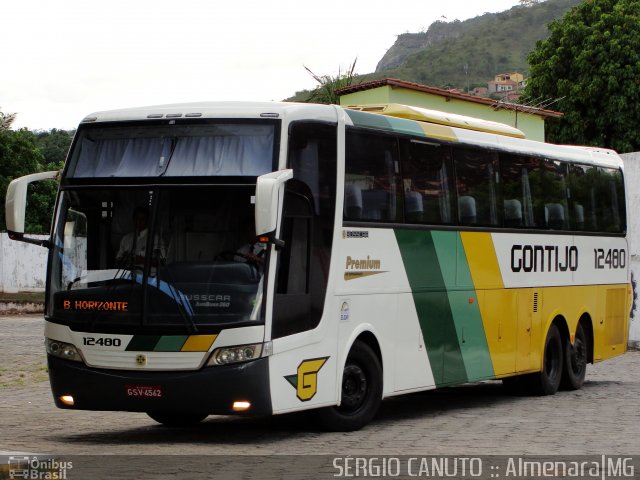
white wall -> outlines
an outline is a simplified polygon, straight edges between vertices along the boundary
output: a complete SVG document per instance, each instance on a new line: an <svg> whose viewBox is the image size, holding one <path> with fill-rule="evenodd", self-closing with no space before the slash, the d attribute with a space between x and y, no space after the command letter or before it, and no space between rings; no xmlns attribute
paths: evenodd
<svg viewBox="0 0 640 480"><path fill-rule="evenodd" d="M634 295L640 295L640 216L637 209L640 207L640 152L635 152L621 155L623 159L624 163L625 184L627 189L628 235L634 291ZM629 334L629 343L640 349L640 298L636 298L635 307L631 313L630 329Z"/></svg>
<svg viewBox="0 0 640 480"><path fill-rule="evenodd" d="M33 292L44 291L48 249L38 246L11 240L6 233L0 233L0 292L12 293L19 292ZM49 236L41 235L32 236L39 239L45 239Z"/></svg>

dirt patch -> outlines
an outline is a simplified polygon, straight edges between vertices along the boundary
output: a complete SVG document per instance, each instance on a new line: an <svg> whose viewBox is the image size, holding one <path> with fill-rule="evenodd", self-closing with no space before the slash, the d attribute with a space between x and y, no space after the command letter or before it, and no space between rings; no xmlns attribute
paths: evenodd
<svg viewBox="0 0 640 480"><path fill-rule="evenodd" d="M39 363L34 363L9 366L10 367L0 367L0 388L8 387L25 386L46 381L48 378L48 370L46 364L37 362Z"/></svg>

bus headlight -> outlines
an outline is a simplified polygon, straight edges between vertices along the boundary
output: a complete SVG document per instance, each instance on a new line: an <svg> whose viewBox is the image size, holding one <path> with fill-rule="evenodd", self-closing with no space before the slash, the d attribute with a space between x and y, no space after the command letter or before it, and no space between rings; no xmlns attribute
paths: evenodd
<svg viewBox="0 0 640 480"><path fill-rule="evenodd" d="M214 350L206 366L216 366L251 361L263 356L267 356L271 354L271 342L266 343L250 344L245 345L233 346L219 348Z"/></svg>
<svg viewBox="0 0 640 480"><path fill-rule="evenodd" d="M51 355L56 357L75 361L82 362L82 358L80 354L74 345L67 343L47 338L46 338L45 342L46 348L47 353Z"/></svg>

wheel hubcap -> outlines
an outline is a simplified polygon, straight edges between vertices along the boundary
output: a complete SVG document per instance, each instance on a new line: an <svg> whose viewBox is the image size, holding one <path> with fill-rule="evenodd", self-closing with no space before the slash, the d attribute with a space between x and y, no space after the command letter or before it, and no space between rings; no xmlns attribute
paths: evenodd
<svg viewBox="0 0 640 480"><path fill-rule="evenodd" d="M366 376L361 368L356 365L346 365L344 372L342 386L342 396L341 407L346 410L351 411L356 410L364 401L367 389L367 381Z"/></svg>

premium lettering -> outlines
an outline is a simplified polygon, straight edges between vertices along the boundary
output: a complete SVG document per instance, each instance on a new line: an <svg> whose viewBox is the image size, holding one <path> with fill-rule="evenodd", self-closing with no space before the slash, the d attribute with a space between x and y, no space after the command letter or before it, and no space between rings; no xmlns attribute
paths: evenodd
<svg viewBox="0 0 640 480"><path fill-rule="evenodd" d="M511 249L511 270L514 272L564 272L568 270L573 272L577 270L578 266L578 248L575 246L564 246L562 247L550 245L513 245Z"/></svg>
<svg viewBox="0 0 640 480"><path fill-rule="evenodd" d="M364 259L353 259L352 257L348 256L346 260L346 270L379 270L381 267L381 261L378 259L372 259L368 256Z"/></svg>

